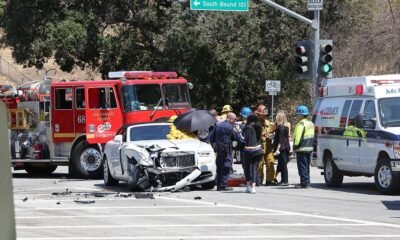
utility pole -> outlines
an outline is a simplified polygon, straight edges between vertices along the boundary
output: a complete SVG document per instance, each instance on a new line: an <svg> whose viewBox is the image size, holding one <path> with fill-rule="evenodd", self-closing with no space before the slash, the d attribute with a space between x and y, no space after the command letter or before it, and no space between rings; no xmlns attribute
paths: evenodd
<svg viewBox="0 0 400 240"><path fill-rule="evenodd" d="M314 30L314 60L312 64L312 83L314 90L314 95L312 99L312 101L315 105L316 100L318 96L319 88L318 90L319 80L318 71L318 67L320 52L319 44L320 36L320 10L314 10L314 18L315 19L311 20L284 7L269 0L261 0L266 4L283 12L311 26ZM323 0L320 0L321 4L322 4Z"/></svg>

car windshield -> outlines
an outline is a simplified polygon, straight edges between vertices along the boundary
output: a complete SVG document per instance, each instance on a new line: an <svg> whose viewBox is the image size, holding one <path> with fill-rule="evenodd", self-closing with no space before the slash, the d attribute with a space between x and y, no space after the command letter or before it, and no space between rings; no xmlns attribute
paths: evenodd
<svg viewBox="0 0 400 240"><path fill-rule="evenodd" d="M170 130L170 125L148 125L146 126L139 126L131 127L130 132L129 130L130 137L130 141L134 141L153 140L158 140L167 139L167 135L169 134Z"/></svg>
<svg viewBox="0 0 400 240"><path fill-rule="evenodd" d="M147 110L162 109L163 103L159 101L163 99L162 98L161 89L159 84L146 84L144 85L124 85L122 88L122 92L124 108L125 112L128 112L140 110Z"/></svg>
<svg viewBox="0 0 400 240"><path fill-rule="evenodd" d="M381 99L379 102L379 110L381 122L383 126L390 127L400 127L400 98L388 98L386 99Z"/></svg>

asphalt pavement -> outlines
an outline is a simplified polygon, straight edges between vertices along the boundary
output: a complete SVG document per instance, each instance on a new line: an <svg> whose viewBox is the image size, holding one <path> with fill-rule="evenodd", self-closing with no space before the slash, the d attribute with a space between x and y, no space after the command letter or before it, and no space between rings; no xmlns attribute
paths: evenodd
<svg viewBox="0 0 400 240"><path fill-rule="evenodd" d="M106 187L101 180L69 179L66 174L67 168L62 166L51 177L31 178L23 171L14 171L14 197L18 239L24 240L102 239L323 239L335 239L339 238L350 239L400 239L400 205L399 196L384 196L375 189L372 178L345 178L343 188L326 188L319 169L311 168L312 189L295 189L293 185L285 187L277 186L263 186L258 188L256 194L243 193L244 187L236 187L231 192L204 191L200 189L170 193L137 194L128 192L125 184L121 183L116 187ZM292 185L298 183L296 162L289 162L289 181ZM234 168L240 173L241 167L236 164Z"/></svg>

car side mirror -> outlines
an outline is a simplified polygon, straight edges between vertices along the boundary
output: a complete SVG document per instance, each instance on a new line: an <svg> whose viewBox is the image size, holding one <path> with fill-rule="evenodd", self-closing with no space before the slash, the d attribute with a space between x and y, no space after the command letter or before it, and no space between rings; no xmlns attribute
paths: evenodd
<svg viewBox="0 0 400 240"><path fill-rule="evenodd" d="M360 114L357 115L355 119L355 124L357 128L364 128L365 124L364 121L365 115L360 113Z"/></svg>
<svg viewBox="0 0 400 240"><path fill-rule="evenodd" d="M123 136L121 135L116 135L113 140L116 142L121 143L122 143L123 139Z"/></svg>

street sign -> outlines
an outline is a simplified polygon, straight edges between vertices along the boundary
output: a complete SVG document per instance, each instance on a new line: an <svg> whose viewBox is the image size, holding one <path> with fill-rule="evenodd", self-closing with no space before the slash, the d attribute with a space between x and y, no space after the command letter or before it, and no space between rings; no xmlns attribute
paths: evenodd
<svg viewBox="0 0 400 240"><path fill-rule="evenodd" d="M308 11L321 11L323 8L323 0L308 0Z"/></svg>
<svg viewBox="0 0 400 240"><path fill-rule="evenodd" d="M281 90L281 81L279 80L266 80L265 85L266 89L264 90L267 92L280 92Z"/></svg>
<svg viewBox="0 0 400 240"><path fill-rule="evenodd" d="M278 95L277 94L277 92L269 92L269 95L274 96Z"/></svg>
<svg viewBox="0 0 400 240"><path fill-rule="evenodd" d="M249 7L249 5L248 0L190 0L190 9L193 10L200 10L219 11L248 11Z"/></svg>

